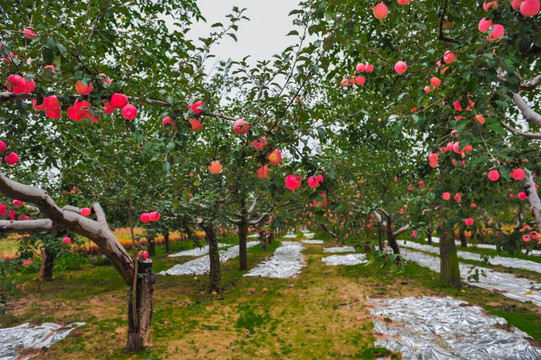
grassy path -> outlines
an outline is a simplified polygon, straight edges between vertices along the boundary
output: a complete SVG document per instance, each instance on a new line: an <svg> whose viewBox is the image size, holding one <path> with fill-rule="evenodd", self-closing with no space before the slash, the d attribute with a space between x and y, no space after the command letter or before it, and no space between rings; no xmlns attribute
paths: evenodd
<svg viewBox="0 0 541 360"><path fill-rule="evenodd" d="M488 311L512 319L511 323L541 340L541 315L538 307L507 299L485 290L466 287L463 292L440 287L436 274L412 264L407 265L405 273L392 276L381 264L328 267L322 263L323 246L304 244L307 264L299 277L291 279L278 279L243 277L244 272L238 270L238 257L223 264L223 285L226 291L220 296L206 295L207 276L159 276L155 291L155 313L153 319L153 348L138 354L125 354L123 350L125 345L127 289L111 266L84 266L81 270L57 272L54 282L42 284L35 280L36 274L23 279L18 298L10 298L10 313L0 317L1 326L11 326L25 322L40 323L45 321L64 322L85 321L87 325L76 330L67 338L36 359L239 359L370 359L390 353L373 347L372 325L366 302L366 297L393 297L422 295L451 296L483 306ZM278 247L276 241L265 254L257 246L249 250L249 268L253 268ZM178 263L178 259L166 258L159 246L154 268L156 273Z"/></svg>

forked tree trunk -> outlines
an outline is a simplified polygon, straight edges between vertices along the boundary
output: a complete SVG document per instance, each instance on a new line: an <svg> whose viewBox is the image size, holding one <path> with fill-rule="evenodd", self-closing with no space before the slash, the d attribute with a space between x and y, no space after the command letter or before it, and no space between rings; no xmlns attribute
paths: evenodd
<svg viewBox="0 0 541 360"><path fill-rule="evenodd" d="M438 231L440 238L439 246L440 250L440 279L444 284L453 286L458 289L461 287L459 265L455 243L452 229L446 228L445 225L440 225Z"/></svg>
<svg viewBox="0 0 541 360"><path fill-rule="evenodd" d="M395 237L392 227L391 219L389 217L387 220L387 225L385 231L386 231L386 235L389 246L393 249L393 253L397 255L400 254L400 249ZM401 259L398 256L397 259Z"/></svg>
<svg viewBox="0 0 541 360"><path fill-rule="evenodd" d="M42 259L40 271L40 280L43 281L52 281L53 277L53 273L55 257L52 253L47 250L45 247L42 251Z"/></svg>
<svg viewBox="0 0 541 360"><path fill-rule="evenodd" d="M220 261L220 256L219 252L218 241L215 230L214 225L211 223L204 222L201 226L205 232L206 239L209 246L210 273L209 276L209 293L215 292L220 293L221 276Z"/></svg>
<svg viewBox="0 0 541 360"><path fill-rule="evenodd" d="M239 264L240 270L248 270L247 251L247 242L248 226L248 222L245 217L241 217L240 222L238 225L239 250Z"/></svg>
<svg viewBox="0 0 541 360"><path fill-rule="evenodd" d="M165 252L167 255L170 251L169 236L170 236L169 231L166 231L164 234L164 238Z"/></svg>
<svg viewBox="0 0 541 360"><path fill-rule="evenodd" d="M467 247L467 240L465 235L465 231L462 229L460 229L459 232L459 239L462 247Z"/></svg>
<svg viewBox="0 0 541 360"><path fill-rule="evenodd" d="M147 241L147 251L149 256L151 257L155 256L155 240L153 236L148 236L146 237Z"/></svg>
<svg viewBox="0 0 541 360"><path fill-rule="evenodd" d="M148 259L139 263L138 270L139 275L137 281L137 286L135 304L135 310L132 302L128 305L128 331L127 352L136 352L148 347L152 346L151 335L151 325L153 306L153 285L156 281L156 276L152 270L152 260ZM137 318L137 323L134 323L134 310Z"/></svg>

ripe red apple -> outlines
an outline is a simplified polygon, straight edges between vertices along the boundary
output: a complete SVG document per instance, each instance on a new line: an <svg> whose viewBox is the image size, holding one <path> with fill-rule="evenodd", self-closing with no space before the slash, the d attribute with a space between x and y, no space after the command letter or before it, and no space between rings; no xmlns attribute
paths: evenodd
<svg viewBox="0 0 541 360"><path fill-rule="evenodd" d="M169 124L173 127L176 127L176 123L168 116L164 118L162 122L162 126L164 126L164 127L168 124Z"/></svg>
<svg viewBox="0 0 541 360"><path fill-rule="evenodd" d="M87 87L81 80L77 80L75 87L76 87L76 91L81 95L88 95L92 92L93 86L91 82Z"/></svg>
<svg viewBox="0 0 541 360"><path fill-rule="evenodd" d="M147 257L149 256L147 251L142 250L138 253L137 257L141 260L143 261L149 258Z"/></svg>
<svg viewBox="0 0 541 360"><path fill-rule="evenodd" d="M149 213L142 213L140 216L140 218L141 222L146 223L150 221L150 218Z"/></svg>
<svg viewBox="0 0 541 360"><path fill-rule="evenodd" d="M128 104L128 100L127 96L119 93L114 93L111 98L111 103L113 107L118 108L122 108L126 105Z"/></svg>
<svg viewBox="0 0 541 360"><path fill-rule="evenodd" d="M202 128L202 124L200 120L199 119L191 118L193 119L189 119L189 121L192 127L192 131L200 131Z"/></svg>
<svg viewBox="0 0 541 360"><path fill-rule="evenodd" d="M455 61L457 58L456 54L455 54L449 50L448 49L444 55L444 62L447 64L449 64Z"/></svg>
<svg viewBox="0 0 541 360"><path fill-rule="evenodd" d="M159 220L160 218L160 214L157 212L150 212L149 215L149 219L154 222Z"/></svg>
<svg viewBox="0 0 541 360"><path fill-rule="evenodd" d="M19 158L17 154L13 152L11 152L11 153L4 157L4 159L8 165L12 166L16 164L19 160Z"/></svg>
<svg viewBox="0 0 541 360"><path fill-rule="evenodd" d="M28 39L31 40L35 38L36 37L36 33L29 28L25 28L23 31L23 35Z"/></svg>
<svg viewBox="0 0 541 360"><path fill-rule="evenodd" d="M285 182L286 186L289 190L294 191L299 188L302 184L301 176L297 175L288 175L285 180Z"/></svg>
<svg viewBox="0 0 541 360"><path fill-rule="evenodd" d="M540 1L538 0L524 0L520 5L520 11L522 15L526 17L530 17L534 16L538 14L540 10Z"/></svg>
<svg viewBox="0 0 541 360"><path fill-rule="evenodd" d="M394 69L398 74L402 74L406 72L407 68L407 64L403 61L398 61L395 65Z"/></svg>
<svg viewBox="0 0 541 360"><path fill-rule="evenodd" d="M12 204L17 207L22 207L23 204L22 201L18 200L13 200Z"/></svg>
<svg viewBox="0 0 541 360"><path fill-rule="evenodd" d="M377 4L373 9L374 16L378 19L380 20L388 16L388 10L386 5L382 2L382 3Z"/></svg>
<svg viewBox="0 0 541 360"><path fill-rule="evenodd" d="M278 149L274 149L272 152L267 155L267 159L268 159L270 164L273 165L277 165L281 162L282 158L280 151Z"/></svg>
<svg viewBox="0 0 541 360"><path fill-rule="evenodd" d="M237 135L245 135L248 131L250 127L248 123L244 120L243 119L239 119L234 122L234 130Z"/></svg>
<svg viewBox="0 0 541 360"><path fill-rule="evenodd" d="M131 104L126 104L122 109L122 114L125 119L129 120L133 120L137 115L137 110L135 106Z"/></svg>
<svg viewBox="0 0 541 360"><path fill-rule="evenodd" d="M1 139L0 141L0 153L1 153L7 150L7 146Z"/></svg>
<svg viewBox="0 0 541 360"><path fill-rule="evenodd" d="M7 79L5 84L8 91L13 93L14 94L19 94L24 92L28 85L28 84L27 80L23 77L15 74L16 75L9 75Z"/></svg>
<svg viewBox="0 0 541 360"><path fill-rule="evenodd" d="M81 215L85 217L88 217L91 213L91 209L89 208L82 208L81 211Z"/></svg>
<svg viewBox="0 0 541 360"><path fill-rule="evenodd" d="M66 236L63 238L63 242L67 244L70 244L71 242L71 238L67 236Z"/></svg>
<svg viewBox="0 0 541 360"><path fill-rule="evenodd" d="M217 174L221 172L222 170L222 165L219 163L221 162L217 160L210 163L212 164L208 167L210 172L213 174Z"/></svg>

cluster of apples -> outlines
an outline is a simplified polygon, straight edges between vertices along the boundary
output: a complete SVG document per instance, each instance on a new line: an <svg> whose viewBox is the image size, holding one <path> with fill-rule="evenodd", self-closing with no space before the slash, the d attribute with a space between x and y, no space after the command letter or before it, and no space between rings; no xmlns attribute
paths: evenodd
<svg viewBox="0 0 541 360"><path fill-rule="evenodd" d="M539 0L512 0L511 3L512 8L516 11L521 13L523 16L527 17L531 17L537 15L540 11L540 6L541 4Z"/></svg>
<svg viewBox="0 0 541 360"><path fill-rule="evenodd" d="M369 73L373 72L374 68L374 65L367 63L359 63L356 65L356 69L357 75L353 75L349 78L344 78L341 82L342 87L346 87L350 84L363 85L365 84L366 80L364 76L359 74L364 72Z"/></svg>
<svg viewBox="0 0 541 360"><path fill-rule="evenodd" d="M285 184L288 189L294 192L297 189L302 185L302 177L299 175L288 175L285 180ZM312 176L308 178L308 183L311 188L317 188L319 187L321 182L323 182L323 177L321 174L317 176L316 177Z"/></svg>
<svg viewBox="0 0 541 360"><path fill-rule="evenodd" d="M155 222L159 220L160 216L161 215L157 212L152 212L148 213L143 213L140 215L140 219L142 223L147 223L150 221Z"/></svg>
<svg viewBox="0 0 541 360"><path fill-rule="evenodd" d="M523 241L525 242L529 242L532 240L536 240L539 238L539 234L535 231L531 231L528 233L523 235ZM531 230L531 227L527 224L525 224L522 228L523 231L526 231Z"/></svg>
<svg viewBox="0 0 541 360"><path fill-rule="evenodd" d="M14 152L10 152L9 154L4 157L4 159L8 165L12 166L16 164L19 160L19 159L18 155ZM0 153L4 153L7 149L7 145L1 139L0 141Z"/></svg>
<svg viewBox="0 0 541 360"><path fill-rule="evenodd" d="M190 110L194 112L195 116L201 114L203 110L204 104L202 100L199 100L188 106ZM191 124L191 130L196 132L202 130L202 122L200 118L191 118L187 121ZM169 115L162 119L162 126L166 128L168 124L170 127L174 128L178 125L174 122Z"/></svg>

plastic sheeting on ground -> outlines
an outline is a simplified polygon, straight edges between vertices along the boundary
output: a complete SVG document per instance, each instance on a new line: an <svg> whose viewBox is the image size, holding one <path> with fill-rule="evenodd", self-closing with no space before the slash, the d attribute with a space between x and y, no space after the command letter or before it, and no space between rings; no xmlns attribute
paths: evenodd
<svg viewBox="0 0 541 360"><path fill-rule="evenodd" d="M312 238L316 235L313 233L304 233L303 236L307 238Z"/></svg>
<svg viewBox="0 0 541 360"><path fill-rule="evenodd" d="M322 240L301 240L302 243L309 244L322 244L325 242Z"/></svg>
<svg viewBox="0 0 541 360"><path fill-rule="evenodd" d="M324 252L331 253L336 253L351 252L355 252L355 248L351 246L344 246L342 247L336 247L326 248L325 247Z"/></svg>
<svg viewBox="0 0 541 360"><path fill-rule="evenodd" d="M74 329L86 323L76 323L64 325L53 323L46 323L35 326L26 323L15 327L0 329L0 360L25 360L39 355L42 348L47 348L67 337Z"/></svg>
<svg viewBox="0 0 541 360"><path fill-rule="evenodd" d="M276 278L289 278L297 276L305 265L305 261L301 253L304 248L299 242L293 242L283 241L280 247L278 247L272 257L264 261L256 267L252 269L246 274L243 276L258 276Z"/></svg>
<svg viewBox="0 0 541 360"><path fill-rule="evenodd" d="M508 257L489 257L489 263L493 265L500 265L508 267L517 268L533 271L541 274L541 263L520 259ZM425 245L410 241L406 241L398 240L397 243L401 246L438 254L440 249L430 245ZM479 254L466 251L456 251L459 258L470 260L482 261L481 255Z"/></svg>
<svg viewBox="0 0 541 360"><path fill-rule="evenodd" d="M322 261L326 263L326 265L336 266L337 265L355 265L365 263L367 263L366 256L367 255L358 253L358 254L335 255L330 256L322 258Z"/></svg>
<svg viewBox="0 0 541 360"><path fill-rule="evenodd" d="M468 244L468 246L473 248L477 247L478 248L482 248L494 250L497 250L497 246L493 244L475 244L471 243L473 244ZM529 255L541 256L541 250L530 250ZM437 244L439 243L439 239L438 237L434 237L433 236L432 241ZM455 245L460 246L461 245L460 241L455 241ZM523 252L526 253L525 249Z"/></svg>
<svg viewBox="0 0 541 360"><path fill-rule="evenodd" d="M157 274L161 275L201 275L206 273L210 271L210 260L209 256L203 256L198 258L194 259L182 264L178 264L171 268L161 272ZM220 260L222 263L239 256L239 247L240 246L236 245L232 247L225 250L220 251ZM260 243L257 241L252 241L247 243L247 248L252 247Z"/></svg>
<svg viewBox="0 0 541 360"><path fill-rule="evenodd" d="M191 256L202 256L209 253L209 246L207 245L200 248L196 248L188 250L185 250L174 254L170 254L169 257ZM218 246L220 248L226 247L233 246L232 244L227 244L219 243Z"/></svg>
<svg viewBox="0 0 541 360"><path fill-rule="evenodd" d="M468 281L467 278L473 266L467 264L459 263L460 274L470 285L490 290L500 290L504 296L524 302L532 301L536 306L541 306L541 283L535 282L525 278L520 278L507 273L498 272L487 268L479 267L474 267L487 276L479 275L479 281ZM414 262L423 267L426 267L436 272L440 272L440 261L439 257L429 255L413 250L402 248L401 253L404 259Z"/></svg>
<svg viewBox="0 0 541 360"><path fill-rule="evenodd" d="M541 349L534 347L525 339L528 335L518 329L511 326L503 318L485 315L481 308L459 300L448 297L444 298L432 297L409 297L398 299L370 299L376 306L369 311L374 317L374 334L376 338L375 345L384 347L391 351L400 352L405 359L442 360L460 359L469 360L524 360L541 359Z"/></svg>
<svg viewBox="0 0 541 360"><path fill-rule="evenodd" d="M296 238L297 236L297 234L286 234L286 235L282 237L285 239Z"/></svg>

